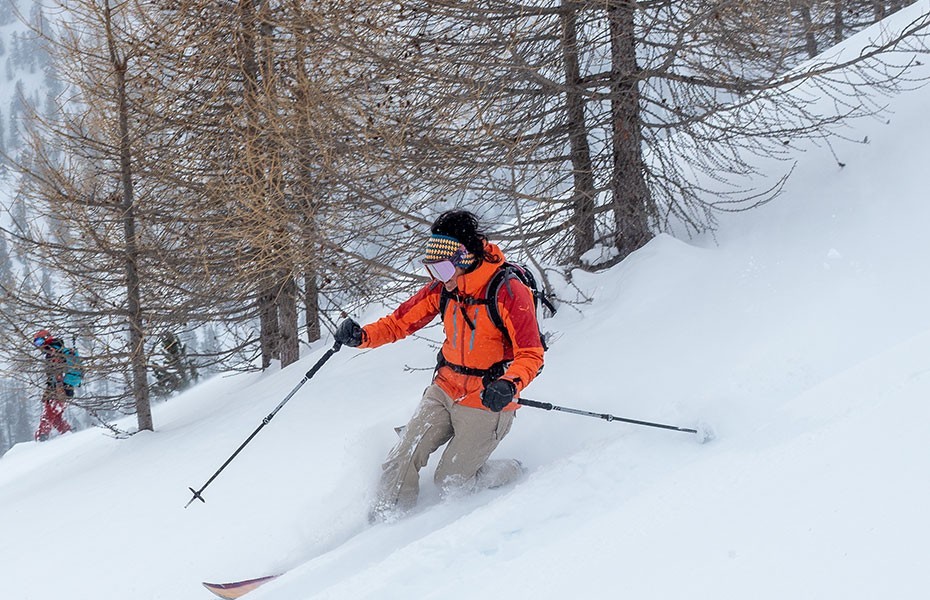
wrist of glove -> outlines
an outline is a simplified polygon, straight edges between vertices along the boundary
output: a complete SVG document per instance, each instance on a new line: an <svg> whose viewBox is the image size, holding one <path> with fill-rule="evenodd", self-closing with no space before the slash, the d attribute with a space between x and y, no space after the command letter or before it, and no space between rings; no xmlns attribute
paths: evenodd
<svg viewBox="0 0 930 600"><path fill-rule="evenodd" d="M354 319L348 318L341 322L334 335L335 341L343 345L353 347L357 347L363 343L365 337L365 333L363 329Z"/></svg>
<svg viewBox="0 0 930 600"><path fill-rule="evenodd" d="M499 412L513 401L516 391L516 386L512 381L505 379L498 379L487 384L481 395L482 404L493 412Z"/></svg>

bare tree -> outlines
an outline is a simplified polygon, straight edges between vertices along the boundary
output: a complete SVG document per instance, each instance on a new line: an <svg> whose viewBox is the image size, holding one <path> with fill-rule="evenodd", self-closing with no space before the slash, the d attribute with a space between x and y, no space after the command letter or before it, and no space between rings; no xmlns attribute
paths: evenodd
<svg viewBox="0 0 930 600"><path fill-rule="evenodd" d="M600 268L616 263L661 231L699 232L714 228L717 211L746 210L774 196L784 179L760 183L756 156L786 160L799 140L828 137L842 119L875 111L868 94L893 90L906 67L881 63L881 56L924 34L926 18L882 38L860 55L831 63L806 60L837 35L848 35L874 17L872 2L792 0L729 3L548 0L528 4L509 0L415 0L403 3L368 0L351 3L287 0L176 0L152 3L79 0L57 48L72 67L59 121L36 118L29 155L18 166L25 176L21 194L31 205L10 230L17 254L33 257L6 286L11 297L27 282L43 294L19 300L17 317L43 306L53 322L85 332L95 342L91 360L116 380L123 376L143 428L148 425L145 341L207 324L224 331L225 348L213 358L239 357L238 366L287 365L298 359L301 314L308 342L319 338L324 325L361 303L405 292L425 280L416 270L422 234L437 212L463 203L495 224L495 237L542 264ZM834 103L823 112L795 90L802 85Z"/></svg>
<svg viewBox="0 0 930 600"><path fill-rule="evenodd" d="M845 118L864 115L877 108L868 98L891 91L904 71L879 60L884 53L921 38L927 27L927 18L886 36L861 55L838 63L802 63L806 26L794 2L705 3L701 2L547 2L528 5L512 2L421 2L381 5L380 18L365 18L388 44L373 46L385 86L396 97L413 99L411 106L374 105L375 121L407 115L402 161L429 166L420 184L434 193L467 199L502 224L497 233L557 263L581 264L586 251L602 248L587 264L594 267L612 265L646 243L656 232L676 228L692 233L714 228L716 211L747 210L775 196L784 179L759 185L753 155L787 160L794 142L827 136ZM845 109L823 112L794 90L801 84ZM343 40L353 53L365 50Z"/></svg>
<svg viewBox="0 0 930 600"><path fill-rule="evenodd" d="M140 430L152 429L148 374L150 367L145 345L146 337L204 321L190 295L183 290L187 283L206 278L202 273L185 269L180 261L192 253L180 251L188 240L177 220L185 213L168 201L175 198L160 181L150 176L155 169L149 159L171 133L146 107L158 104L156 80L152 75L151 33L137 4L88 0L68 5L68 15L46 39L66 79L67 93L59 98L58 114L48 118L32 113L28 152L16 166L22 175L20 195L29 208L14 218L9 232L21 255L26 257L7 292L19 308L3 316L15 323L14 335L23 335L24 323L53 326L64 331L79 331L89 348L88 367L101 380L116 382L117 386L98 385L94 394L79 400L90 411L133 411ZM27 295L18 292L43 272L53 272L54 284L33 286L38 292Z"/></svg>

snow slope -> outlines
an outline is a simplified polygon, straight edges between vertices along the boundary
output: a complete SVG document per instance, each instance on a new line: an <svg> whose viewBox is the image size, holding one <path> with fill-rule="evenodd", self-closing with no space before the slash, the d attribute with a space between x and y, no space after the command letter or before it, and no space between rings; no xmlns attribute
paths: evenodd
<svg viewBox="0 0 930 600"><path fill-rule="evenodd" d="M930 405L930 299L927 182L930 88L893 98L889 122L859 122L849 137L872 141L833 147L847 167L841 169L826 148L804 153L783 197L756 211L727 217L715 241L659 238L606 274L576 274L575 283L595 300L543 323L559 336L547 356L546 370L525 396L594 411L691 427L700 419L715 425L719 439L701 446L686 434L524 408L496 455L520 457L530 473L514 486L440 504L426 467L419 511L401 522L368 528L364 514L381 462L428 381L431 365L436 351L425 339L412 339L372 352L343 349L333 357L205 492L206 504L184 505L198 488L296 384L329 345L321 344L297 365L273 373L216 377L156 408L156 431L120 441L88 430L41 444L20 444L0 460L0 598L13 600L210 599L198 582L249 578L287 570L288 574L247 596L255 600L341 599L500 598L924 598L930 585L930 477L930 453L926 451ZM896 18L930 9L924 0Z"/></svg>

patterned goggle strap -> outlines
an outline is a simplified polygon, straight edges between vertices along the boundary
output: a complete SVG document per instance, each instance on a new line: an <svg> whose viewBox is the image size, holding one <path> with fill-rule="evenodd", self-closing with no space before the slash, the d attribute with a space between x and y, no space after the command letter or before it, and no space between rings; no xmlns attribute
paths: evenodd
<svg viewBox="0 0 930 600"><path fill-rule="evenodd" d="M476 257L472 254L456 239L449 236L434 234L428 239L424 263L436 263L444 261L449 261L455 266L466 270L475 264Z"/></svg>

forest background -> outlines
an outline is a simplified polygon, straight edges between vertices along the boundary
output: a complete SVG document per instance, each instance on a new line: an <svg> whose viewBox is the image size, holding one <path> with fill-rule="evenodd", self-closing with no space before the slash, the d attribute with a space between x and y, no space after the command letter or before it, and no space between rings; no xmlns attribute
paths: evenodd
<svg viewBox="0 0 930 600"><path fill-rule="evenodd" d="M790 174L796 150L812 138L827 147L851 119L881 116L884 96L922 83L908 78L909 65L884 60L892 50L923 49L930 15L882 35L862 52L839 60L810 60L822 51L901 8L905 2L828 0L724 1L354 2L281 0L76 1L57 4L1 0L0 52L5 78L0 96L0 196L4 205L0 259L0 452L31 437L38 415L43 361L30 344L33 331L47 327L81 352L87 374L68 414L78 426L109 425L119 415L136 414L137 430L154 429L151 407L209 371L286 367L338 320L372 302L398 301L427 280L418 265L426 228L441 210L463 206L479 214L511 258L530 265L548 289L570 287L573 269L596 271L615 265L662 231L681 237L713 230L718 212L748 210L774 198ZM753 155L784 161L782 178L766 178L742 157Z"/></svg>

